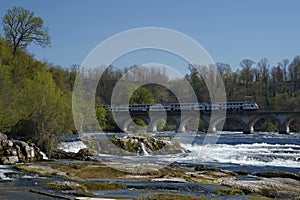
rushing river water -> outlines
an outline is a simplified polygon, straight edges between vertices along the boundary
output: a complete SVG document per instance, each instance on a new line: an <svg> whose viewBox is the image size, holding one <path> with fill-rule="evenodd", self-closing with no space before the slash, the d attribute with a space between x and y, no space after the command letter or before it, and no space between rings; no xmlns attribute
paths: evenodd
<svg viewBox="0 0 300 200"><path fill-rule="evenodd" d="M203 145L204 140L207 139L205 134L186 133L179 136L174 133L163 132L163 133L154 134L159 137L175 137L183 142L182 146L190 152L175 155L153 156L149 155L145 156L130 156L126 157L99 155L98 159L103 159L115 161L132 162L149 162L163 164L169 164L173 162L182 163L187 163L204 164L210 166L216 166L225 169L234 170L245 170L254 173L259 172L280 171L285 172L300 173L300 133L292 133L288 135L284 135L273 132L257 132L253 134L244 134L241 132L218 132L218 139L215 144L207 144ZM67 151L71 151L75 152L82 148L86 147L84 143L80 141L74 141L75 137L67 138L68 142L62 144L61 148ZM99 134L95 138L112 137L116 134ZM188 139L193 138L192 143L184 143L184 141Z"/></svg>
<svg viewBox="0 0 300 200"><path fill-rule="evenodd" d="M262 132L258 132L252 135L246 135L239 132L221 132L220 136L216 144L207 144L203 146L201 145L205 136L197 136L194 141L193 145L189 144L183 146L191 151L187 157L180 159L183 162L199 162L217 166L225 169L236 170L245 170L253 173L260 172L278 171L300 173L300 133L293 133L289 135L283 135L276 133ZM200 155L202 151L207 151L209 148L209 152L204 156Z"/></svg>
<svg viewBox="0 0 300 200"><path fill-rule="evenodd" d="M252 173L265 172L272 172L276 171L281 172L300 173L300 133L292 133L288 135L281 135L277 133L261 132L257 132L251 135L246 135L240 132L219 132L218 140L213 144L203 144L206 138L206 134L197 134L193 133L181 134L179 137L174 133L163 132L154 134L159 137L172 137L176 136L182 142L182 146L189 151L186 153L182 153L174 155L161 155L131 156L105 155L99 154L96 158L103 161L108 161L130 163L152 163L159 164L163 166L168 164L181 165L201 164L208 166L216 167L233 171L248 171ZM34 177L23 174L17 171L11 166L0 166L0 199L38 199L51 199L51 198L28 192L30 188L44 188L45 183L53 181L51 178ZM83 148L88 147L83 142L78 140L78 135L74 135L63 139L66 141L61 143L60 148L66 151L72 152L76 152ZM97 196L112 197L133 197L141 194L137 189L128 189L117 191L104 191L96 194ZM144 187L149 185L154 188L153 183L147 182L128 182L126 184L135 188ZM93 134L93 139L99 139L108 137L112 137L116 134L112 133L106 134ZM210 188L206 185L200 185L202 193L212 191L215 187ZM193 143L183 143L189 140L193 138ZM152 193L159 192L153 189ZM245 196L241 196L240 199L245 199ZM165 183L159 183L160 187ZM198 193L191 193L197 196ZM120 136L124 136L124 134L118 134ZM170 187L169 182L167 187Z"/></svg>

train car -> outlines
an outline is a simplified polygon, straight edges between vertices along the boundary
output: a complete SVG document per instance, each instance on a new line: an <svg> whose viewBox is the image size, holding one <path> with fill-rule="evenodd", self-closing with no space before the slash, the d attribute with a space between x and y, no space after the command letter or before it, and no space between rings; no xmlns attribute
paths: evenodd
<svg viewBox="0 0 300 200"><path fill-rule="evenodd" d="M248 102L244 101L246 102L226 102L204 103L184 103L178 104L180 103L166 104L143 104L121 105L117 105L105 106L105 108L108 108L113 111L120 112L147 112L151 111L158 112L170 112L193 111L207 112L218 111L222 111L226 110L228 112L254 111L260 110L259 109L259 105L255 102Z"/></svg>
<svg viewBox="0 0 300 200"><path fill-rule="evenodd" d="M259 107L257 103L255 102L248 102L244 101L246 102L227 102L226 109L228 111L234 112L247 111L254 111L259 110Z"/></svg>

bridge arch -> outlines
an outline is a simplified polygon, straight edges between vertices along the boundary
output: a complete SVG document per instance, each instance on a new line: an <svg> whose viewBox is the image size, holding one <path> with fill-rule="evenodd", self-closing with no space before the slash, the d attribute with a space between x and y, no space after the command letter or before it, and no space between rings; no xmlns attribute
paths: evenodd
<svg viewBox="0 0 300 200"><path fill-rule="evenodd" d="M238 116L234 116L230 115L232 116L227 116L225 120L224 127L223 125L223 130L225 130L225 128L229 126L233 126L233 122L236 127L237 125L240 126L239 129L233 130L235 131L239 131L243 129L247 124ZM218 130L218 123L216 126Z"/></svg>
<svg viewBox="0 0 300 200"><path fill-rule="evenodd" d="M273 120L273 122L275 122L276 129L273 131L279 131L279 133L289 133L289 128L287 124L286 118L279 118L274 112L274 114L256 115L251 119L244 131L244 133L253 133L254 131L255 126L260 120L264 119L267 121ZM247 131L250 130L250 132Z"/></svg>
<svg viewBox="0 0 300 200"><path fill-rule="evenodd" d="M287 119L289 120L287 120L285 125L287 126L291 126L290 125L294 120L299 119L299 116L293 115L295 116L293 116L289 118Z"/></svg>
<svg viewBox="0 0 300 200"><path fill-rule="evenodd" d="M277 122L277 126L281 124L280 120L276 118L276 116L272 114L270 115L255 115L246 126L244 129L244 133L254 133L254 130L255 126L257 123L258 122L263 119L266 121L269 121L271 119Z"/></svg>
<svg viewBox="0 0 300 200"><path fill-rule="evenodd" d="M136 120L140 120L144 122L147 126L149 125L150 121L147 117L139 116L134 116L130 118L122 118L124 119L120 120L121 124L120 122L121 127L118 127L125 132L129 132L130 125L133 125L133 128L136 129L142 129L142 127L140 125L136 124Z"/></svg>
<svg viewBox="0 0 300 200"><path fill-rule="evenodd" d="M300 120L300 111L272 111L244 112L238 112L234 113L230 112L226 114L226 118L221 115L217 115L211 116L211 113L198 113L196 118L201 119L199 123L191 123L191 120L195 119L195 116L190 116L186 112L183 118L181 112L162 112L154 111L152 112L131 112L130 114L131 118L129 120L127 115L125 115L121 112L117 113L119 118L122 119L122 123L120 124L120 128L126 132L130 123L130 120L137 118L141 119L147 123L147 132L155 132L159 130L157 126L161 119L165 119L168 125L174 125L174 130L176 126L176 132L186 132L186 128L191 130L192 125L196 125L193 130L197 130L201 127L203 131L207 130L207 132L216 132L218 128L218 124L225 120L232 119L241 122L241 127L243 124L243 133L254 133L254 128L257 129L259 124L259 120L264 119L268 121L272 120L274 127L272 125L272 130L277 131L277 130L281 133L289 133L289 127L294 120Z"/></svg>
<svg viewBox="0 0 300 200"><path fill-rule="evenodd" d="M285 124L286 128L287 126L288 131L290 131L290 127L293 128L291 126L294 121L299 120L300 121L299 119L300 117L296 115L293 116L289 118L288 119Z"/></svg>
<svg viewBox="0 0 300 200"><path fill-rule="evenodd" d="M212 119L211 118L212 122L208 128L207 132L209 133L213 133L217 132L217 124L218 124L223 121L225 122L226 118L222 117L219 117L215 119Z"/></svg>

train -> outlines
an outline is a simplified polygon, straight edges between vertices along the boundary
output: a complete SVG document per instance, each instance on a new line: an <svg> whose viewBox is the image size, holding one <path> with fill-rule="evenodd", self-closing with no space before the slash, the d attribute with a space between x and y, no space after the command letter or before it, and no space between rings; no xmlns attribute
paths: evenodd
<svg viewBox="0 0 300 200"><path fill-rule="evenodd" d="M255 102L244 101L242 102L234 102L202 103L181 103L159 104L140 104L120 105L116 105L104 106L104 108L109 109L112 111L117 112L145 112L145 113L150 111L167 112L195 111L205 112L220 111L233 112L252 111L257 111L260 109L257 103Z"/></svg>

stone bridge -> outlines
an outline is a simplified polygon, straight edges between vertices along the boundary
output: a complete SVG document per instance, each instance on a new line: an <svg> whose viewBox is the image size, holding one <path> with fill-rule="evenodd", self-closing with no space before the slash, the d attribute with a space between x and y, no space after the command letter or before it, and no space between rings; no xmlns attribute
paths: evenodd
<svg viewBox="0 0 300 200"><path fill-rule="evenodd" d="M187 123L193 119L197 116L203 120L210 125L207 132L213 133L217 131L217 125L221 122L227 119L236 119L242 122L243 126L243 133L247 134L254 133L254 127L257 122L262 118L266 119L271 118L277 120L278 124L278 132L282 134L287 134L290 132L289 127L292 121L300 117L300 111L275 111L263 110L259 111L254 111L232 112L227 112L225 117L223 112L215 112L212 118L211 113L207 113L194 111L189 111L190 115L185 112L185 117L181 117L182 113L178 112L155 112L152 116L145 112L131 112L130 114L131 118L123 112L117 112L113 114L117 117L120 128L126 132L130 123L131 123L133 118L140 119L144 121L148 124L147 129L148 132L157 132L157 126L159 122L163 119L167 119L167 121L171 121L175 122L176 126L176 132L185 132ZM199 126L196 123L197 128Z"/></svg>

